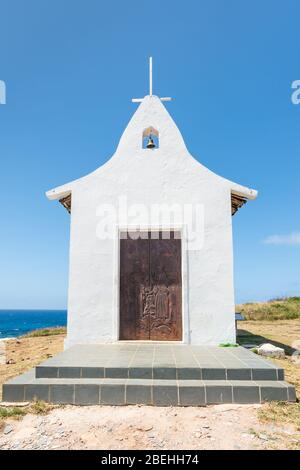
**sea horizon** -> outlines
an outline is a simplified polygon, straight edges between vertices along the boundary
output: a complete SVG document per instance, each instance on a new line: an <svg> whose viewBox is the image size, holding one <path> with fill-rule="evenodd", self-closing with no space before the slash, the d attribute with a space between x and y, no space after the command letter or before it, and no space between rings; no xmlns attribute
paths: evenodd
<svg viewBox="0 0 300 470"><path fill-rule="evenodd" d="M67 309L0 309L0 340L9 339L21 336L38 329L59 327L66 326L67 322Z"/></svg>

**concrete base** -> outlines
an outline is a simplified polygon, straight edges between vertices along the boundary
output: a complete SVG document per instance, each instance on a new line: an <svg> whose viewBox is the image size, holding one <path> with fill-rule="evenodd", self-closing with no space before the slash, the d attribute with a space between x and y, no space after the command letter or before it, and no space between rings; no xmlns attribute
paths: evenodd
<svg viewBox="0 0 300 470"><path fill-rule="evenodd" d="M12 402L28 401L38 399L53 403L87 405L94 404L110 405L143 404L159 406L193 406L220 403L259 403L272 400L289 401L296 401L295 388L284 381L284 371L271 362L264 360L253 353L241 347L231 348L192 346L176 344L130 343L119 343L112 345L78 345L46 361L34 369L4 384L3 389L3 400Z"/></svg>

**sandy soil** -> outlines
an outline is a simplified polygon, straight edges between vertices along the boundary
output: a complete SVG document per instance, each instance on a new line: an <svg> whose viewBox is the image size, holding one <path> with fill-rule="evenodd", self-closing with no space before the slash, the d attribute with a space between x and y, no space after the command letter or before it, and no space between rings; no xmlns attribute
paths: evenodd
<svg viewBox="0 0 300 470"><path fill-rule="evenodd" d="M287 350L286 346L292 346L295 340L300 340L300 318L293 320L262 321L246 321L238 322L238 327L251 333L255 335L259 335L265 342L270 341L274 343L278 343L279 347L281 345ZM287 354L292 351L286 350Z"/></svg>
<svg viewBox="0 0 300 470"><path fill-rule="evenodd" d="M27 415L20 421L8 420L0 436L0 449L152 449L156 450L171 449L275 449L300 448L300 432L296 432L292 426L281 426L266 424L260 424L257 417L257 410L261 405L219 405L202 408L189 407L185 408L158 408L143 406L113 407L81 407L69 406L55 409L45 416L35 415Z"/></svg>

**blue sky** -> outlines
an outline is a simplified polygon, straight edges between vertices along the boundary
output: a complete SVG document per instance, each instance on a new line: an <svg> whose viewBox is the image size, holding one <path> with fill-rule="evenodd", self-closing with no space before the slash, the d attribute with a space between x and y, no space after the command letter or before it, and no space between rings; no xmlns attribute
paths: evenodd
<svg viewBox="0 0 300 470"><path fill-rule="evenodd" d="M69 215L58 203L48 201L44 194L46 190L84 175L98 167L113 154L119 139L136 106L129 100L145 95L148 89L147 57L154 55L154 93L175 98L167 107L180 129L191 153L210 169L232 180L259 190L259 199L247 204L234 218L235 276L236 300L240 302L265 299L285 295L300 295L300 223L299 219L300 177L300 107L291 103L291 83L300 78L299 1L247 0L130 1L60 0L0 0L0 79L5 81L7 89L7 105L0 105L1 230L0 235L0 308L65 308L67 297Z"/></svg>

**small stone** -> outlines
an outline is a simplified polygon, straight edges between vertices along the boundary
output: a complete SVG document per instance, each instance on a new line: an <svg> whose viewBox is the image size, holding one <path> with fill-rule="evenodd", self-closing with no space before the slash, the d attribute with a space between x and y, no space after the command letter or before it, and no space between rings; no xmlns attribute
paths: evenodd
<svg viewBox="0 0 300 470"><path fill-rule="evenodd" d="M145 426L141 427L138 427L137 430L144 432L148 432L152 430L153 428L153 426Z"/></svg>
<svg viewBox="0 0 300 470"><path fill-rule="evenodd" d="M6 425L4 428L3 434L4 433L6 435L12 432L14 428L10 425Z"/></svg>
<svg viewBox="0 0 300 470"><path fill-rule="evenodd" d="M258 438L265 441L269 440L268 436L264 434L260 434L259 433Z"/></svg>
<svg viewBox="0 0 300 470"><path fill-rule="evenodd" d="M265 343L265 344L260 345L257 350L259 355L270 357L284 358L285 356L285 352L283 348L280 348L273 345L269 343Z"/></svg>
<svg viewBox="0 0 300 470"><path fill-rule="evenodd" d="M1 407L9 407L7 408L14 407L24 407L29 405L29 402L1 402Z"/></svg>

